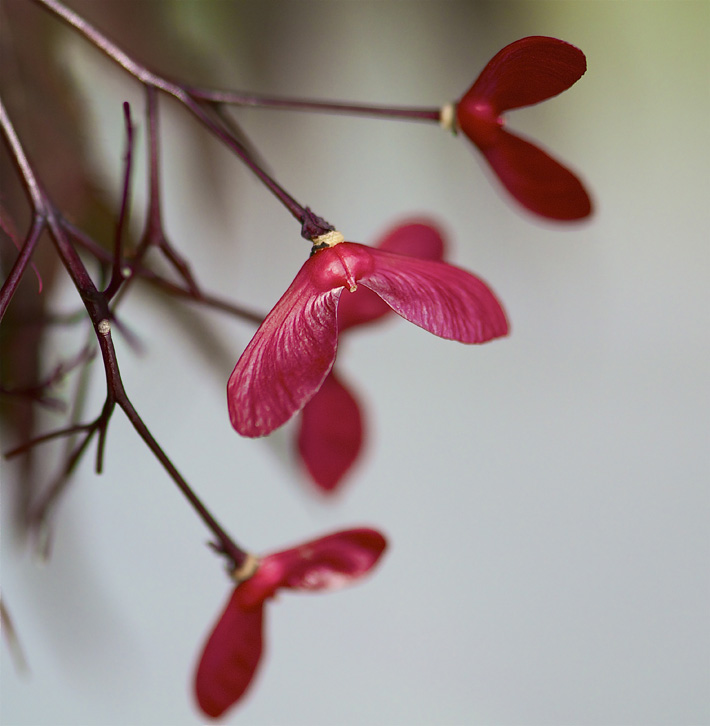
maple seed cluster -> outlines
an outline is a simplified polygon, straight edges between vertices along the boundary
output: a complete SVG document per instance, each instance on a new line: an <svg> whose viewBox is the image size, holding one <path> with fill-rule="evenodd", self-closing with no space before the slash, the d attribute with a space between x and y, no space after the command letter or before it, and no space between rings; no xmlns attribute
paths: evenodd
<svg viewBox="0 0 710 726"><path fill-rule="evenodd" d="M425 220L413 220L392 229L375 247L349 242L336 230L312 237L313 251L279 301L270 311L240 357L227 383L227 398L230 420L237 433L249 437L265 436L298 415L297 450L305 468L321 492L335 492L360 453L364 438L363 418L356 397L334 371L339 335L350 328L377 322L392 312L439 337L469 344L481 344L506 335L510 329L503 307L489 286L478 277L445 261L445 244L440 230ZM554 38L528 36L500 50L457 103L444 105L438 119L445 129L462 132L475 145L509 194L529 212L549 220L572 221L589 217L593 207L584 186L572 172L539 147L506 129L505 112L551 98L573 85L586 71L586 58L578 48ZM205 715L218 717L242 697L251 683L263 652L263 606L280 589L320 591L349 584L364 575L375 565L387 546L383 535L371 529L346 530L261 558L250 576L238 583L204 648L195 679L196 698Z"/></svg>

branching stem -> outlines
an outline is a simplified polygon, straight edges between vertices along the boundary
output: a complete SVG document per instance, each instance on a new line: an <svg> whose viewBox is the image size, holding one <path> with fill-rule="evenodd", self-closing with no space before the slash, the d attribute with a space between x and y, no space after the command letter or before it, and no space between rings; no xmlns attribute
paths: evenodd
<svg viewBox="0 0 710 726"><path fill-rule="evenodd" d="M0 127L7 142L34 210L33 230L47 227L60 258L80 296L95 330L102 356L107 384L107 396L101 413L97 419L89 424L73 426L61 432L56 432L33 442L35 444L63 434L86 432L86 436L70 458L65 469L67 475L76 464L94 434L98 432L97 469L101 469L105 436L108 423L116 405L121 408L135 429L217 539L215 549L229 558L232 567L240 567L247 555L226 533L199 499L154 438L130 401L124 388L111 335L111 314L108 297L98 290L66 232L60 215L44 191L29 162L11 121L0 99ZM39 232L31 230L28 240L38 236ZM8 300L15 290L9 289Z"/></svg>
<svg viewBox="0 0 710 726"><path fill-rule="evenodd" d="M151 71L127 54L106 36L80 16L56 0L32 0L51 12L83 36L147 87L154 87L176 98L215 136L227 146L262 182L294 217L301 223L303 236L312 241L316 237L334 228L299 203L278 184L249 154L240 142L213 118L209 103L196 98L187 87L169 80Z"/></svg>

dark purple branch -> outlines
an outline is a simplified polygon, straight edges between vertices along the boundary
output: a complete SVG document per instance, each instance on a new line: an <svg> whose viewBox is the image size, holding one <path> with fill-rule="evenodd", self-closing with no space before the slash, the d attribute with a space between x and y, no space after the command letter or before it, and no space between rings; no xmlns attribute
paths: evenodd
<svg viewBox="0 0 710 726"><path fill-rule="evenodd" d="M146 113L148 129L149 197L145 230L129 267L132 276L134 267L140 266L149 248L154 245L159 248L185 281L190 289L199 295L199 288L188 263L168 241L163 224L161 206L158 106L156 86L146 86Z"/></svg>
<svg viewBox="0 0 710 726"><path fill-rule="evenodd" d="M116 403L116 397L115 392L112 388L108 388L107 396L101 413L97 421L98 439L96 457L95 470L97 474L103 473L103 463L108 423L113 413Z"/></svg>
<svg viewBox="0 0 710 726"><path fill-rule="evenodd" d="M138 276L146 282L174 296L224 312L257 325L262 323L265 315L237 305L228 300L212 294L201 292L198 297L190 290L179 286L149 270L138 270Z"/></svg>
<svg viewBox="0 0 710 726"><path fill-rule="evenodd" d="M146 86L146 113L148 124L149 158L149 198L147 230L162 230L162 213L160 201L160 168L159 157L158 110L157 95L155 86ZM146 237L150 236L146 230Z"/></svg>
<svg viewBox="0 0 710 726"><path fill-rule="evenodd" d="M263 321L265 314L245 308L221 297L198 290L182 287L146 267L137 267L132 267L133 279L139 279L172 295L225 312L239 318L258 325ZM77 243L101 262L110 262L110 254L87 235L66 220L62 220L62 225Z"/></svg>
<svg viewBox="0 0 710 726"><path fill-rule="evenodd" d="M97 454L97 467L101 466L105 430L116 404L120 406L133 426L202 519L218 540L216 548L230 558L234 567L240 566L246 557L246 553L238 547L212 516L180 474L149 431L128 398L120 375L116 353L112 342L110 321L111 317L108 298L97 289L81 259L65 232L60 215L52 204L35 175L13 126L0 100L0 125L31 201L35 212L35 219L40 218L47 226L62 263L70 276L80 296L94 327L102 355L107 383L107 397L101 414L94 422L82 427L87 432L87 436L68 463L67 474L78 460L93 434L98 431L100 436L99 448Z"/></svg>
<svg viewBox="0 0 710 726"><path fill-rule="evenodd" d="M218 138L234 153L239 157L242 161L262 182L292 215L296 219L303 224L308 212L307 208L303 207L276 182L252 157L238 140L224 128L222 124L212 118L212 112L209 107L196 100L180 87L179 93L175 94L209 131ZM318 232L317 236L334 228L330 225Z"/></svg>
<svg viewBox="0 0 710 726"><path fill-rule="evenodd" d="M39 436L27 441L11 450L5 452L4 457L9 459L27 452L29 449L57 438L61 438L73 435L91 429L93 425L93 422L89 424L78 424L67 427Z"/></svg>
<svg viewBox="0 0 710 726"><path fill-rule="evenodd" d="M230 91L205 89L194 87L185 88L193 98L211 102L250 107L300 111L333 113L402 120L406 119L415 121L440 122L441 108L403 107L391 107L368 104L349 103L330 101L274 97Z"/></svg>
<svg viewBox="0 0 710 726"><path fill-rule="evenodd" d="M209 103L197 99L183 86L160 76L152 72L129 56L107 37L83 18L56 0L32 0L37 4L46 8L78 32L137 79L147 86L153 86L173 96L185 106L206 128L229 148L260 180L302 225L302 234L316 232L315 237L332 229L330 225L321 227L312 221L321 219L312 214L283 189L249 154L239 141L232 136L209 112Z"/></svg>
<svg viewBox="0 0 710 726"><path fill-rule="evenodd" d="M0 126L3 130L3 134L13 159L19 170L35 214L32 227L27 237L19 256L8 279L4 284L0 296L0 319L2 319L30 259L39 238L46 224L46 210L44 206L44 200L37 180L25 154L22 146L8 115L1 97L0 98Z"/></svg>
<svg viewBox="0 0 710 726"><path fill-rule="evenodd" d="M110 300L116 293L124 281L123 264L123 235L129 212L132 163L134 145L133 140L133 127L130 114L130 105L125 101L123 106L126 137L126 149L124 162L125 166L124 179L120 209L116 226L112 272L109 282L103 292L106 300Z"/></svg>

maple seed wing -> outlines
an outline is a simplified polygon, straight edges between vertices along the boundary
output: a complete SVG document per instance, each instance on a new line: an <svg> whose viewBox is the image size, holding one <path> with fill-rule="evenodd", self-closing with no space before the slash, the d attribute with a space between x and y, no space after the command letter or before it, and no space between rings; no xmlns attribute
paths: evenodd
<svg viewBox="0 0 710 726"><path fill-rule="evenodd" d="M559 39L532 35L510 44L497 53L485 67L474 84L459 102L465 104L482 98L492 104L498 114L508 110L532 105L557 95L571 86L586 72L586 58L580 49Z"/></svg>
<svg viewBox="0 0 710 726"><path fill-rule="evenodd" d="M382 250L393 252L423 259L441 260L444 256L444 242L442 234L438 228L427 222L412 222L399 225L393 229L382 239L378 242L377 247Z"/></svg>
<svg viewBox="0 0 710 726"><path fill-rule="evenodd" d="M544 217L564 221L570 221L584 218L591 214L592 206L591 201L582 183L572 172L535 145L514 134L501 130L497 144L483 150L485 157L506 188L518 202L531 211Z"/></svg>
<svg viewBox="0 0 710 726"><path fill-rule="evenodd" d="M268 556L279 560L284 572L281 587L298 590L320 591L338 589L351 584L371 570L378 561L386 548L387 543L382 534L367 527L337 532L303 544Z"/></svg>
<svg viewBox="0 0 710 726"><path fill-rule="evenodd" d="M356 459L362 446L363 434L362 419L357 402L352 394L331 371L318 391L305 406L301 413L298 437L298 451L313 480L323 493L327 494L334 491ZM363 288L363 292L371 292Z"/></svg>
<svg viewBox="0 0 710 726"><path fill-rule="evenodd" d="M443 262L406 257L372 249L375 265L373 271L361 280L361 284L374 291L400 315L411 322L442 338L457 340L464 343L482 343L507 334L508 326L503 308L487 285L480 279L461 269Z"/></svg>
<svg viewBox="0 0 710 726"><path fill-rule="evenodd" d="M337 347L337 300L343 288L320 291L312 285L305 265L286 292L265 319L243 353L230 377L227 388L229 413L232 426L243 436L256 437L266 435L283 424L299 411L318 389L333 365Z"/></svg>
<svg viewBox="0 0 710 726"><path fill-rule="evenodd" d="M260 660L263 648L263 602L253 609L245 609L241 607L235 591L206 643L198 665L194 683L196 699L201 709L208 717L217 718L233 705L243 696L253 679Z"/></svg>

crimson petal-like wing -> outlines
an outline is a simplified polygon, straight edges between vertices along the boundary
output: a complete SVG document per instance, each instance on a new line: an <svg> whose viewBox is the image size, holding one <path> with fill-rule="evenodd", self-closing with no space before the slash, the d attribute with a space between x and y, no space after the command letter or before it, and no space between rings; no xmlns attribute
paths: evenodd
<svg viewBox="0 0 710 726"><path fill-rule="evenodd" d="M507 46L497 53L485 67L473 85L459 102L465 104L476 99L483 99L489 102L499 114L507 110L532 105L557 95L571 86L585 73L587 67L584 53L575 46L555 38L539 36L531 36L519 40Z"/></svg>
<svg viewBox="0 0 710 726"><path fill-rule="evenodd" d="M263 648L263 602L250 609L243 608L237 594L238 587L233 593L226 607L206 643L198 665L194 685L196 698L200 708L208 717L217 718L242 697L252 681L260 660Z"/></svg>
<svg viewBox="0 0 710 726"><path fill-rule="evenodd" d="M507 334L508 324L503 308L493 293L483 281L464 270L440 261L425 260L397 255L376 249L370 249L374 264L372 270L361 279L361 284L375 292L386 301L394 311L411 322L442 338L451 339L466 343L482 343Z"/></svg>
<svg viewBox="0 0 710 726"><path fill-rule="evenodd" d="M255 575L241 584L236 593L245 608L252 607L272 596L281 588L316 591L337 589L349 585L369 571L377 562L388 544L382 534L369 528L358 528L337 532L264 557Z"/></svg>
<svg viewBox="0 0 710 726"><path fill-rule="evenodd" d="M501 129L498 133L497 142L481 151L506 188L517 201L532 212L548 218L565 221L580 219L590 214L592 206L591 201L583 185L574 174L540 148L516 135Z"/></svg>
<svg viewBox="0 0 710 726"><path fill-rule="evenodd" d="M334 491L359 454L363 439L363 430L362 419L358 404L353 395L331 371L318 391L302 409L297 443L300 456L317 486L325 493Z"/></svg>
<svg viewBox="0 0 710 726"><path fill-rule="evenodd" d="M371 570L378 561L387 545L384 535L368 527L348 530L340 531L303 544L296 548L271 555L282 559L285 575L282 581L282 586L289 589L314 591L338 589L351 584Z"/></svg>
<svg viewBox="0 0 710 726"><path fill-rule="evenodd" d="M337 301L343 288L324 289L313 281L317 271L315 255L305 263L290 286L262 323L237 363L228 381L227 391L230 420L237 432L245 436L254 437L266 435L283 424L303 406L321 385L333 365L337 348Z"/></svg>

